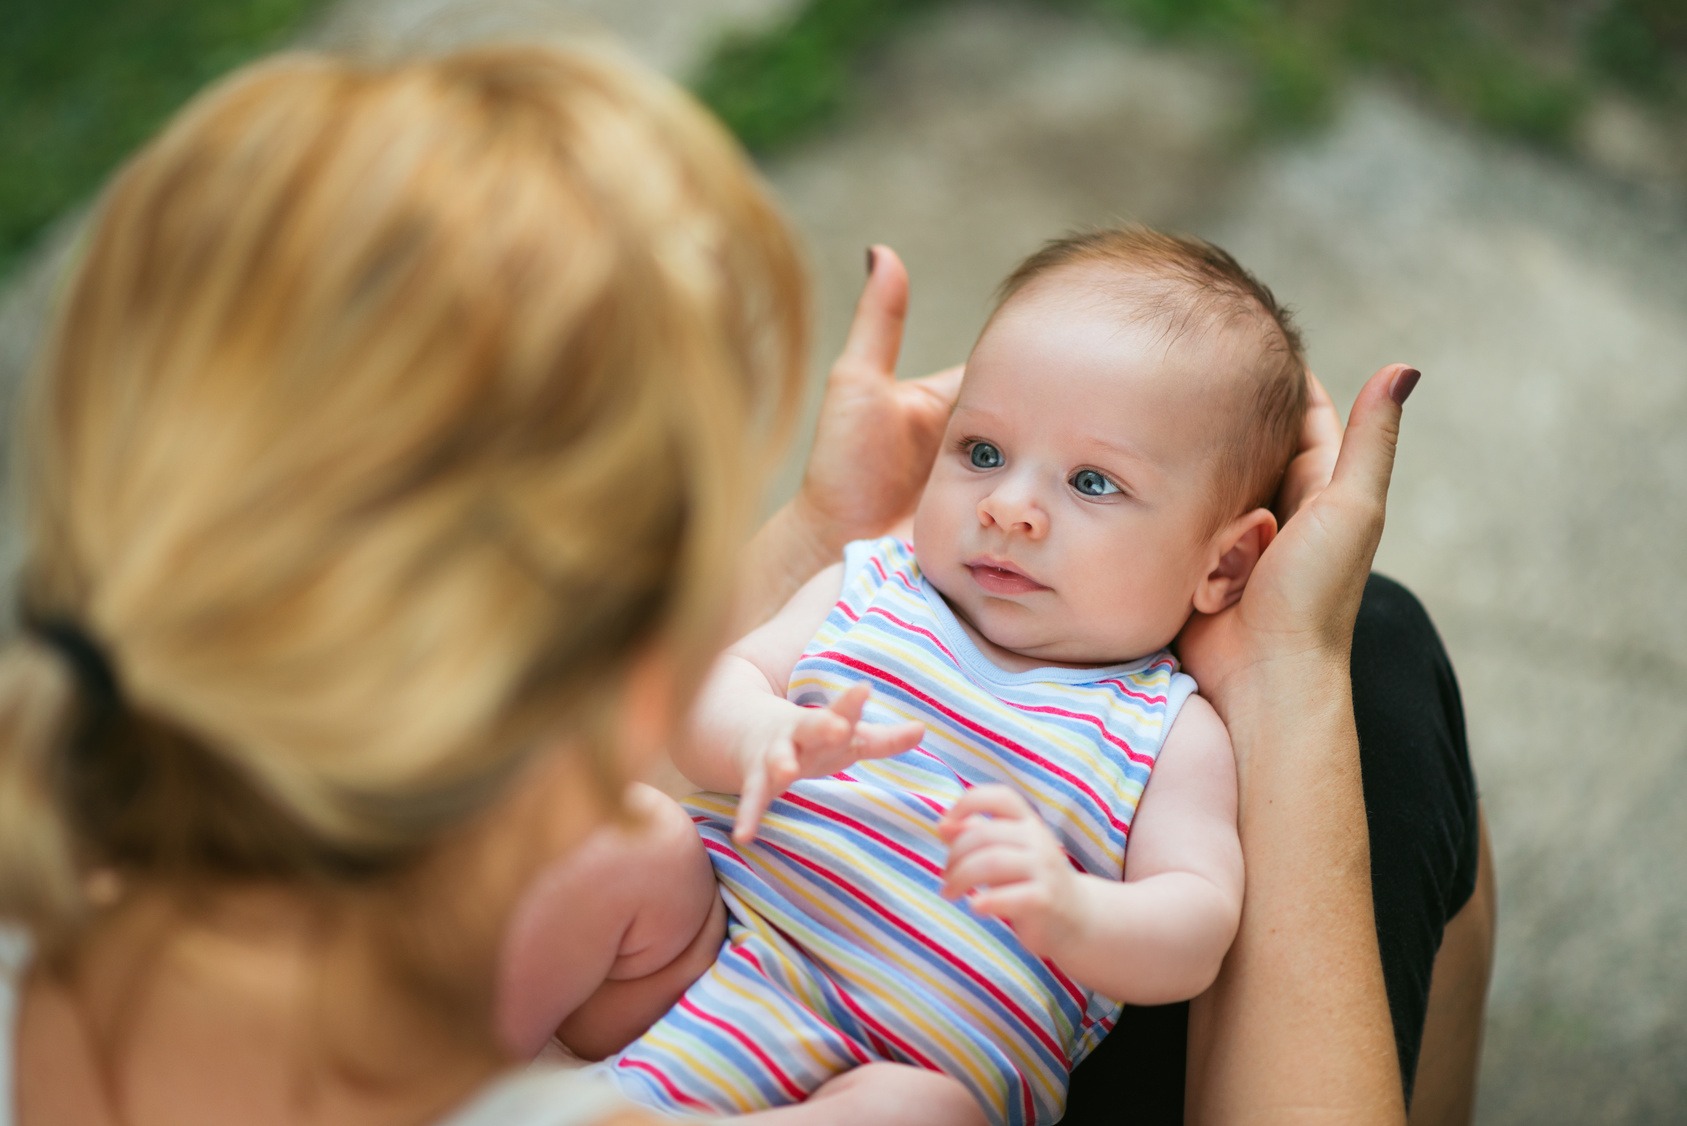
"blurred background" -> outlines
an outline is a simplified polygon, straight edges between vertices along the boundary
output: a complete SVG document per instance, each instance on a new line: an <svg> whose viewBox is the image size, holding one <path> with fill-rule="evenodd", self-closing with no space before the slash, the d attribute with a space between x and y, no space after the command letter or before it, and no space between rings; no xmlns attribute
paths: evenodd
<svg viewBox="0 0 1687 1126"><path fill-rule="evenodd" d="M916 375L964 359L998 278L1041 241L1074 227L1131 218L1198 234L1223 244L1299 310L1315 367L1342 407L1377 366L1402 359L1426 373L1407 415L1379 567L1409 584L1430 607L1462 676L1472 749L1497 851L1501 915L1477 1120L1485 1124L1687 1122L1687 405L1687 0L6 0L0 44L0 409L9 410L85 208L113 167L201 84L265 50L299 44L381 53L494 38L606 33L699 92L751 147L806 241L816 282L816 381L841 343L870 241L902 252L915 282L903 372Z"/></svg>

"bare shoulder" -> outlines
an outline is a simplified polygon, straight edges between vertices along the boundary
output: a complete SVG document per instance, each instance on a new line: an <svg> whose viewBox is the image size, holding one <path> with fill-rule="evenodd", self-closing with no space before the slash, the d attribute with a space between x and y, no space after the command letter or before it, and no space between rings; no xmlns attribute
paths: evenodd
<svg viewBox="0 0 1687 1126"><path fill-rule="evenodd" d="M1188 825L1203 823L1210 817L1234 825L1237 800L1237 778L1231 742L1227 729L1210 704L1194 694L1185 703L1163 743L1139 804L1132 832L1132 849L1136 849L1142 836L1158 836L1167 830L1180 834Z"/></svg>
<svg viewBox="0 0 1687 1126"><path fill-rule="evenodd" d="M1213 755L1233 761L1233 750L1228 730L1212 705L1197 693L1190 695L1181 708L1163 742L1160 757L1162 763L1169 756L1184 758Z"/></svg>
<svg viewBox="0 0 1687 1126"><path fill-rule="evenodd" d="M1127 881L1169 870L1199 870L1220 887L1241 887L1241 857L1237 833L1238 783L1232 744L1225 726L1209 702L1194 694L1185 703L1165 739L1133 819L1126 859Z"/></svg>

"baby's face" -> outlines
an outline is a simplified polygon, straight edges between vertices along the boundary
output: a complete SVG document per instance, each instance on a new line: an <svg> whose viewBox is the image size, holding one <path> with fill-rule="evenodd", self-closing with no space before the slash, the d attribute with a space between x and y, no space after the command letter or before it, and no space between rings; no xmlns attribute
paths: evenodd
<svg viewBox="0 0 1687 1126"><path fill-rule="evenodd" d="M1170 342L1158 325L1126 326L1118 312L1047 286L1025 291L1003 308L972 352L957 404L915 518L915 552L924 574L970 627L993 645L1038 663L1101 664L1143 657L1171 642L1189 615L1196 586L1216 563L1218 535L1211 530L1216 439L1225 429L1214 416L1214 371L1224 371L1223 343Z"/></svg>

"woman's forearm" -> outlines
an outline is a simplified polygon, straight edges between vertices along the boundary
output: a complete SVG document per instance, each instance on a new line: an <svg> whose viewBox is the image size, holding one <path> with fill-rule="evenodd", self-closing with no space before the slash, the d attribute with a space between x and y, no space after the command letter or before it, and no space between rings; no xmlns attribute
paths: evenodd
<svg viewBox="0 0 1687 1126"><path fill-rule="evenodd" d="M1255 669L1224 711L1239 761L1240 833L1249 868L1240 928L1215 985L1192 1005L1187 1121L1197 1123L1269 1122L1382 1123L1405 1121L1398 1065L1376 937L1370 883L1369 848L1347 663L1324 654Z"/></svg>
<svg viewBox="0 0 1687 1126"><path fill-rule="evenodd" d="M829 565L842 558L845 539L837 522L826 519L804 503L801 494L778 509L754 536L743 552L737 587L732 636L740 636L769 620L805 583Z"/></svg>

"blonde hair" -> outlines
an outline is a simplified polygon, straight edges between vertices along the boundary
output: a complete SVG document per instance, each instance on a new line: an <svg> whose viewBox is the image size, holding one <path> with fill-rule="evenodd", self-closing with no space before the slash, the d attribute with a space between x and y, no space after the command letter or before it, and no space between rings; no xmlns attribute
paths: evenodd
<svg viewBox="0 0 1687 1126"><path fill-rule="evenodd" d="M1236 516L1272 504L1287 466L1297 450L1308 401L1304 347L1290 310L1279 302L1271 290L1227 252L1206 240L1132 224L1075 233L1049 242L1026 259L1000 284L997 311L1034 281L1055 272L1088 265L1110 271L1118 281L1118 293L1137 314L1164 322L1169 338L1236 327L1251 328L1259 340L1254 362L1238 375L1243 395L1235 433L1219 441L1212 531Z"/></svg>
<svg viewBox="0 0 1687 1126"><path fill-rule="evenodd" d="M536 747L572 738L591 756L607 795L618 781L605 735L629 663L659 643L682 669L700 669L718 631L732 558L760 493L756 485L791 415L806 355L805 286L793 240L734 141L682 91L609 55L509 46L380 66L295 54L252 66L202 95L120 173L105 195L37 380L23 468L31 531L21 590L25 619L71 622L97 641L122 684L119 714L96 724L69 662L28 634L0 651L0 915L25 921L44 942L73 936L85 911L82 885L97 867L160 878L362 879L396 870L493 798Z"/></svg>

